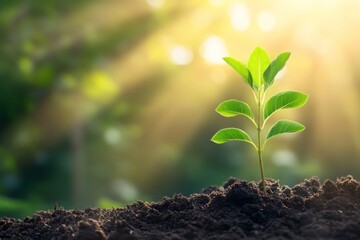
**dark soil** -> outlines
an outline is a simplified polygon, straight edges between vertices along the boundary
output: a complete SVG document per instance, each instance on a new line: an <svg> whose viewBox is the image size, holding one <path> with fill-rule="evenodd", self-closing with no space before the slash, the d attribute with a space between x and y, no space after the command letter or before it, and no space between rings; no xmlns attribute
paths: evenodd
<svg viewBox="0 0 360 240"><path fill-rule="evenodd" d="M56 209L52 211L42 211L21 221L8 218L0 219L0 239L48 239L52 240L69 239L79 240L150 239L278 239L360 239L360 182L350 176L339 179L335 182L327 180L321 185L317 177L306 180L292 188L285 186L280 187L278 182L273 180L267 180L267 195L263 197L258 183L242 181L232 178L220 187L211 186L205 189L199 194L194 194L189 197L175 194L172 198L166 197L161 201L151 203L139 202L120 209L101 210L101 209L72 210Z"/></svg>

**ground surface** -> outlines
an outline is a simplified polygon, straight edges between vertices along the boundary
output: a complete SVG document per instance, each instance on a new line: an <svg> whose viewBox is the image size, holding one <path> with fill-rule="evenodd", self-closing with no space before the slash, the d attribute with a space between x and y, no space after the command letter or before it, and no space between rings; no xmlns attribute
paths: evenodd
<svg viewBox="0 0 360 240"><path fill-rule="evenodd" d="M321 185L317 177L306 180L292 188L280 187L277 181L267 180L267 195L263 197L257 183L242 181L231 178L221 187L212 186L204 189L202 193L186 197L177 194L171 198L165 198L159 202L150 203L138 202L121 209L102 210L98 209L86 209L85 211L57 209L53 211L39 212L32 216L21 221L7 218L0 219L0 239L44 239L59 240L72 239L80 240L149 239L278 239L360 239L360 182L350 177L342 177L335 182L327 180Z"/></svg>

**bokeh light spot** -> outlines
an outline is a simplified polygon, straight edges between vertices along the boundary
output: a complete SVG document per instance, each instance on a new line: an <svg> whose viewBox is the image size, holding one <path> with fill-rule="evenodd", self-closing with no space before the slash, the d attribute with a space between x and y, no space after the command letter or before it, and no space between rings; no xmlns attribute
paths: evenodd
<svg viewBox="0 0 360 240"><path fill-rule="evenodd" d="M117 93L118 93L119 89L118 85L111 79L109 75L104 72L100 71L93 71L83 79L82 91L85 96L93 100L100 102L106 102L113 98Z"/></svg>
<svg viewBox="0 0 360 240"><path fill-rule="evenodd" d="M23 75L30 75L32 73L33 69L33 65L32 61L28 58L22 57L24 58L20 58L18 62L18 66L20 71Z"/></svg>
<svg viewBox="0 0 360 240"><path fill-rule="evenodd" d="M227 56L227 49L223 40L223 39L215 35L212 35L205 40L202 46L201 51L202 56L206 61L207 62L211 64L224 64L223 57Z"/></svg>
<svg viewBox="0 0 360 240"><path fill-rule="evenodd" d="M151 7L156 8L157 8L157 9L162 7L164 3L164 0L147 0L147 2Z"/></svg>
<svg viewBox="0 0 360 240"><path fill-rule="evenodd" d="M239 31L244 31L248 29L250 25L250 20L248 8L245 5L241 4L234 4L230 7L229 12L229 14L231 19L231 23L234 29L238 30Z"/></svg>
<svg viewBox="0 0 360 240"><path fill-rule="evenodd" d="M260 29L265 32L269 32L269 31L273 30L276 20L275 22L275 17L272 12L266 11L262 11L264 12L260 12L257 16L257 23Z"/></svg>
<svg viewBox="0 0 360 240"><path fill-rule="evenodd" d="M181 65L186 65L192 62L193 56L193 55L192 51L187 48L183 46L178 45L178 46L173 47L171 50L170 56L171 60L174 64Z"/></svg>
<svg viewBox="0 0 360 240"><path fill-rule="evenodd" d="M286 150L279 150L274 153L271 158L273 163L278 166L287 166L291 167L296 165L297 163L297 157L292 151Z"/></svg>
<svg viewBox="0 0 360 240"><path fill-rule="evenodd" d="M132 201L138 197L138 191L134 184L126 180L122 179L117 179L113 182L112 186L113 190L122 200L127 201Z"/></svg>
<svg viewBox="0 0 360 240"><path fill-rule="evenodd" d="M111 127L107 129L104 134L104 138L107 143L111 145L115 145L118 144L121 139L121 134L119 130L113 127Z"/></svg>

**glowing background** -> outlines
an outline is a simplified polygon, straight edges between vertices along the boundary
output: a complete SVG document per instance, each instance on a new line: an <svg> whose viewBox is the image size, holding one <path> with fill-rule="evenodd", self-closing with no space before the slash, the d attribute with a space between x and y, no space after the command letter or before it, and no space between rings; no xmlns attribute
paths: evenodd
<svg viewBox="0 0 360 240"><path fill-rule="evenodd" d="M209 140L218 129L231 126L252 129L252 125L244 118L223 118L214 112L217 104L226 99L234 98L254 104L251 93L237 74L221 60L223 56L232 56L245 62L255 46L261 46L269 52L272 59L282 51L291 51L292 55L285 69L270 90L268 96L283 90L299 90L310 94L309 103L302 109L279 111L269 123L284 117L303 123L307 128L304 133L275 139L268 144L265 154L265 176L280 179L282 183L293 184L308 176L333 177L350 174L360 178L360 93L360 35L360 1L320 0L255 1L217 0L174 1L170 0L110 0L48 1L39 0L31 2L11 1L0 3L1 58L0 65L0 214L19 216L30 214L36 209L51 208L57 203L67 208L95 206L106 207L117 206L140 199L153 201L173 192L193 193L210 184L220 184L230 176L251 180L259 179L258 164L255 153L248 144L235 143L216 145Z"/></svg>

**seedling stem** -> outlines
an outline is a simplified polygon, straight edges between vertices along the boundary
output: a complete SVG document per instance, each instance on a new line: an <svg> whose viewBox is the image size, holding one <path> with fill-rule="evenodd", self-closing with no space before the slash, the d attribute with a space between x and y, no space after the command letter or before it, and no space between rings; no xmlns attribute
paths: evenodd
<svg viewBox="0 0 360 240"><path fill-rule="evenodd" d="M261 125L261 109L263 101L261 97L261 90L259 90L258 95L259 93L258 101L256 98L255 101L257 101L258 113L257 118L258 116L257 127L257 134L258 142L257 149L260 167L261 176L262 184L262 188L264 195L266 195L265 182L264 171L262 155L262 149L263 151L261 144L261 135L262 127L260 127Z"/></svg>

